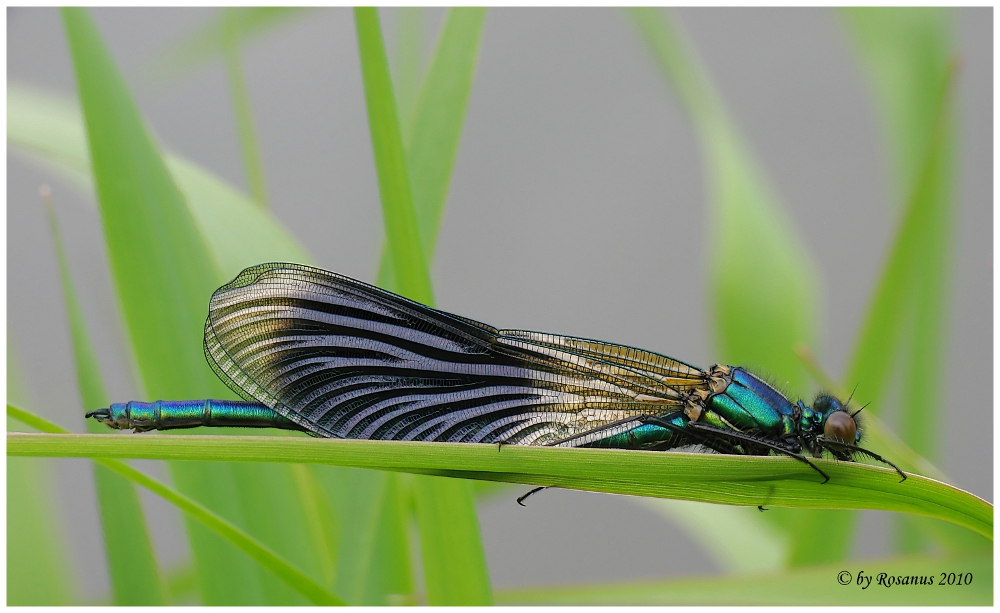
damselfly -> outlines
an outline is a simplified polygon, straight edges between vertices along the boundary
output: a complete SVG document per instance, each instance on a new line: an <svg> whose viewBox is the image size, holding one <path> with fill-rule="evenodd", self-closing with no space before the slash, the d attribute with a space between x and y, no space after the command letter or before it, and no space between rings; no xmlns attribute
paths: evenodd
<svg viewBox="0 0 1000 613"><path fill-rule="evenodd" d="M741 367L716 365L704 370L657 353L601 341L520 330L503 330L428 307L360 281L298 264L270 263L249 268L212 295L205 330L205 355L216 374L245 401L202 400L118 403L86 414L114 428L141 431L208 426L272 427L302 430L319 437L659 450L696 446L723 454L791 456L815 469L826 482L830 478L806 456L822 457L824 451L843 461L862 455L901 470L880 456L857 445L862 439L855 418L835 396L821 393L809 407L802 400L793 403L771 385Z"/></svg>

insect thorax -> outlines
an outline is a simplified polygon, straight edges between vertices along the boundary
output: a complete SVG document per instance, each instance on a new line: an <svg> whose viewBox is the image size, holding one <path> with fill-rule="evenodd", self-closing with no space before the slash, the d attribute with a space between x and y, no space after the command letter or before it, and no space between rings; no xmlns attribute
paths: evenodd
<svg viewBox="0 0 1000 613"><path fill-rule="evenodd" d="M796 407L781 393L765 381L742 368L716 364L707 371L705 385L689 394L686 399L685 414L690 420L704 422L724 428L765 433L769 435L789 435L795 432Z"/></svg>

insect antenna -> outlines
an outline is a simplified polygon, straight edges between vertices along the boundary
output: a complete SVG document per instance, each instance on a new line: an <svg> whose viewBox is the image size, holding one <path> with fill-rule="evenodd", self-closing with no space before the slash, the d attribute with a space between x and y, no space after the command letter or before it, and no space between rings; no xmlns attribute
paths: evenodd
<svg viewBox="0 0 1000 613"><path fill-rule="evenodd" d="M855 412L851 414L852 419L856 416L868 406L872 403L869 402L864 405ZM849 406L849 401L848 404Z"/></svg>
<svg viewBox="0 0 1000 613"><path fill-rule="evenodd" d="M849 407L855 393L858 386L858 383L856 383L844 406Z"/></svg>

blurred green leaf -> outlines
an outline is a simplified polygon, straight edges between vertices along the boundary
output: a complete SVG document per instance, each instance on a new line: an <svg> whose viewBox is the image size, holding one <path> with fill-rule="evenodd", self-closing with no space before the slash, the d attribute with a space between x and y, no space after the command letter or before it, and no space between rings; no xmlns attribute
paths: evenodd
<svg viewBox="0 0 1000 613"><path fill-rule="evenodd" d="M812 468L788 457L682 453L648 453L624 450L517 446L504 447L499 454L493 445L278 437L200 436L132 436L80 434L46 435L10 433L7 442L9 455L222 460L238 462L306 462L452 477L478 479L611 493L669 498L745 506L888 510L938 518L964 527L992 539L993 505L974 495L944 483L918 475L909 475L903 483L892 469L828 459L811 460L831 477L825 484Z"/></svg>
<svg viewBox="0 0 1000 613"><path fill-rule="evenodd" d="M377 8L355 8L355 19L371 136L390 255L394 274L389 289L433 307L430 278L411 196L411 187L390 74ZM423 478L414 480L414 491L428 604L488 604L490 600L489 578L477 522L471 487L466 484Z"/></svg>
<svg viewBox="0 0 1000 613"><path fill-rule="evenodd" d="M395 273L395 290L402 295L427 305L433 305L433 293L416 219L391 79L377 8L355 8L355 19L369 125L389 250Z"/></svg>
<svg viewBox="0 0 1000 613"><path fill-rule="evenodd" d="M343 605L342 601L285 560L279 555L224 518L217 515L196 501L150 477L121 461L99 458L94 461L120 476L144 487L168 501L205 526L240 549L315 604L330 605ZM38 430L52 435L68 434L66 430L55 424L21 409L7 404L7 417L12 417Z"/></svg>
<svg viewBox="0 0 1000 613"><path fill-rule="evenodd" d="M633 9L628 12L661 71L674 88L697 129L704 156L710 192L712 277L710 282L721 355L728 363L754 366L782 377L776 382L800 394L806 387L806 372L793 353L796 342L809 343L816 336L818 297L817 273L809 252L782 208L780 202L725 109L706 72L663 9Z"/></svg>
<svg viewBox="0 0 1000 613"><path fill-rule="evenodd" d="M993 564L990 555L948 557L921 556L831 564L790 571L782 574L760 573L719 577L687 577L666 581L653 581L587 586L575 586L502 591L495 594L499 604L548 606L583 605L699 605L732 606L790 605L804 606L859 605L875 606L993 605ZM878 582L882 572L888 577L922 577L933 581L933 587L922 585L893 585L889 587ZM938 585L942 573L972 573L972 585L953 586ZM866 589L856 583L860 572L873 579ZM847 586L840 583L842 578L848 581ZM845 570L850 576L841 575Z"/></svg>
<svg viewBox="0 0 1000 613"><path fill-rule="evenodd" d="M424 8L402 6L394 9L396 22L392 37L394 42L390 46L390 60L398 106L401 129L405 143L412 141L413 112L422 76L425 21Z"/></svg>
<svg viewBox="0 0 1000 613"><path fill-rule="evenodd" d="M630 501L676 524L688 535L702 544L713 561L725 572L779 572L784 566L788 553L787 535L772 527L757 508L707 504L684 500L631 497ZM719 526L726 526L720 531Z"/></svg>
<svg viewBox="0 0 1000 613"><path fill-rule="evenodd" d="M33 458L8 458L6 466L7 476L7 597L6 604L10 606L73 605L72 566L68 558L65 535L53 511L56 507L53 497L54 483L51 472L51 462Z"/></svg>
<svg viewBox="0 0 1000 613"><path fill-rule="evenodd" d="M116 605L146 606L166 604L159 567L155 559L143 511L135 488L130 482L96 463L93 468L105 551ZM79 392L83 406L93 408L108 406L109 401L98 366L97 356L92 347L73 284L64 248L52 204L50 194L46 192L43 197L57 257L71 335ZM88 420L88 429L99 432L101 425ZM134 581L136 576L148 578L141 582Z"/></svg>
<svg viewBox="0 0 1000 613"><path fill-rule="evenodd" d="M201 324L206 312L205 300L219 284L219 278L183 204L183 198L166 169L93 22L85 9L62 9L87 131L93 172L112 272L126 324L147 395L152 398L230 397L201 358ZM263 603L252 565L207 529L185 517L204 603ZM227 517L240 516L238 503L233 498L231 468L171 464L171 472L180 490Z"/></svg>
<svg viewBox="0 0 1000 613"><path fill-rule="evenodd" d="M339 549L339 517L333 509L324 495L314 467L303 465L291 465L292 473L299 498L303 505L303 515L309 526L308 533L321 537L312 543L315 553L317 568L322 584L332 586L336 578L336 556Z"/></svg>
<svg viewBox="0 0 1000 613"><path fill-rule="evenodd" d="M375 471L345 470L337 475L343 482L330 489L331 493L342 491L351 492L346 499L342 496L332 502L339 505L338 515L343 518L339 540L342 553L338 560L337 592L353 605L385 605L391 603L390 596L412 594L413 590L405 515L397 481L394 475ZM334 485L328 479L324 485Z"/></svg>
<svg viewBox="0 0 1000 613"><path fill-rule="evenodd" d="M186 564L170 569L165 574L164 579L170 605L174 606L196 604L197 602L197 581L194 568L191 564Z"/></svg>
<svg viewBox="0 0 1000 613"><path fill-rule="evenodd" d="M75 604L73 569L68 558L68 549L60 545L66 542L61 523L53 511L57 508L53 501L54 483L51 472L51 461L43 459L21 458L8 458L6 468L7 481L6 580L8 606L27 606ZM10 338L7 340L7 398L21 402L27 402L27 395L19 367L19 359ZM23 429L22 425L8 417L7 432Z"/></svg>
<svg viewBox="0 0 1000 613"><path fill-rule="evenodd" d="M413 128L405 144L407 165L421 241L427 263L433 260L439 228L446 200L474 78L486 9L474 8L450 8L448 13L430 65L421 86L412 115ZM388 243L382 253L379 272L380 286L394 288Z"/></svg>
<svg viewBox="0 0 1000 613"><path fill-rule="evenodd" d="M404 130L407 169L426 262L432 259L442 212L459 141L476 64L485 9L451 8L448 12L429 70L421 85L417 101L399 105L401 121L409 120L410 128ZM473 492L467 483L423 477L413 481L425 570L426 596L428 604L486 604L490 602L489 580L473 503ZM406 41L411 56L398 72L407 88L419 74L419 40L415 40L417 24L401 25L411 33ZM388 243L383 251L379 274L379 286L397 289ZM414 9L401 15L401 19L417 23L421 15Z"/></svg>
<svg viewBox="0 0 1000 613"><path fill-rule="evenodd" d="M246 267L267 261L311 262L311 258L282 224L271 214L260 210L245 196L221 179L184 158L169 154L164 157L170 173L184 197L184 202L211 257L224 279L233 278ZM93 194L90 160L83 121L77 104L40 91L13 84L8 86L7 112L8 142L35 159L51 166Z"/></svg>
<svg viewBox="0 0 1000 613"><path fill-rule="evenodd" d="M253 122L248 90L242 63L241 52L242 23L241 15L249 9L222 7L222 47L224 62L229 83L240 146L244 164L244 169L253 199L258 206L264 209L269 208L264 172Z"/></svg>
<svg viewBox="0 0 1000 613"><path fill-rule="evenodd" d="M202 331L209 295L224 280L204 244L183 197L167 169L89 15L82 9L63 10L90 147L90 157L113 277L146 392L150 398L233 398L205 363L202 353ZM247 531L295 563L315 573L311 547L301 547L310 537L286 539L284 530L307 530L306 522L297 514L285 516L281 528L269 526L280 513L289 513L289 502L255 495L255 491L285 491L292 479L287 467L260 472L246 466L183 463L170 465L174 481L182 492ZM185 519L204 604L288 604L288 590L245 555L199 523ZM232 228L224 227L221 232L232 237ZM306 602L294 594L292 602Z"/></svg>
<svg viewBox="0 0 1000 613"><path fill-rule="evenodd" d="M941 81L955 52L952 17L949 9L938 7L859 7L841 9L840 14L849 34L876 99L881 128L890 152L887 156L893 170L891 177L895 195L894 202L902 202L908 198L923 169L940 111Z"/></svg>
<svg viewBox="0 0 1000 613"><path fill-rule="evenodd" d="M922 151L923 160L910 188L895 240L888 257L878 286L872 297L867 318L862 329L848 372L847 380L858 383L858 397L866 401L878 401L888 386L894 357L899 353L902 332L908 323L919 335L921 326L913 326L912 305L928 297L916 288L921 284L919 278L929 273L924 269L931 266L933 276L939 276L944 263L947 231L941 224L950 224L950 202L945 187L949 149L949 106L947 102L953 81L953 68L938 74L937 87L934 92L935 110L930 139ZM921 323L940 330L940 321L929 320ZM926 454L925 450L915 446L916 451Z"/></svg>
<svg viewBox="0 0 1000 613"><path fill-rule="evenodd" d="M475 509L472 486L464 480L417 475L414 489L418 523L421 535L433 534L438 537L433 539L421 538L421 547L423 557L427 604L434 606L461 605L490 605L492 601L487 564L481 544L480 530ZM479 547L469 546L470 541ZM454 508L464 504L464 508Z"/></svg>
<svg viewBox="0 0 1000 613"><path fill-rule="evenodd" d="M809 252L783 210L773 188L756 162L696 55L663 9L637 8L628 12L663 76L674 89L697 130L705 162L709 193L711 274L709 282L720 362L747 366L773 376L778 387L801 397L806 387L806 373L793 352L797 343L811 344L817 336L819 286L817 272ZM801 564L843 558L850 543L850 515L831 511L806 515L785 513L778 525L792 533L790 563Z"/></svg>
<svg viewBox="0 0 1000 613"><path fill-rule="evenodd" d="M158 78L172 78L189 71L222 54L226 43L226 37L233 33L237 35L239 44L244 44L252 39L269 33L284 25L293 19L306 15L306 7L240 7L236 8L220 8L216 16L169 48L155 61L150 72Z"/></svg>
<svg viewBox="0 0 1000 613"><path fill-rule="evenodd" d="M59 545L65 542L61 524L53 512L57 507L53 504L52 495L54 485L50 469L52 462L44 459L7 458L7 516L6 581L8 606L57 605L71 604L73 597L72 567L67 558L68 550ZM28 404L28 398L13 341L8 337L6 378L8 400ZM8 418L7 432L24 429L21 424Z"/></svg>
<svg viewBox="0 0 1000 613"><path fill-rule="evenodd" d="M953 101L956 66L949 11L943 8L852 9L843 13L875 95L890 150L897 192L905 203L898 234L872 302L849 369L853 381L859 382L859 399L876 403L884 394L898 356L901 375L900 432L904 441L923 456L933 459L938 456L940 409L945 400L941 373L944 368L945 331L954 223L954 140ZM925 540L917 527L904 521L896 532L899 552L921 551Z"/></svg>

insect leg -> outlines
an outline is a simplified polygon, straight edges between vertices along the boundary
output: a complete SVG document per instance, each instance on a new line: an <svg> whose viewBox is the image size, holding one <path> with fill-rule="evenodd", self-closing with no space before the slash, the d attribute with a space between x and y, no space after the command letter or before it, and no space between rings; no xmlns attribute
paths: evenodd
<svg viewBox="0 0 1000 613"><path fill-rule="evenodd" d="M883 463L891 467L902 477L900 483L906 480L907 476L898 466L879 455L869 450L855 446L849 445L827 440L820 441L820 445L832 451L835 445L842 451L849 453L859 453L872 459Z"/></svg>
<svg viewBox="0 0 1000 613"><path fill-rule="evenodd" d="M829 482L829 476L807 458L801 454L790 451L772 442L739 432L727 430L696 422L690 422L687 426L695 429L716 434L721 437L727 437L756 444L796 459L806 464L819 473L824 479L823 483Z"/></svg>
<svg viewBox="0 0 1000 613"><path fill-rule="evenodd" d="M580 438L604 431L609 430L621 425L636 422L641 424L643 419L647 419L647 416L640 416L636 417L629 417L614 421L594 429L583 431L565 438L550 442L544 444L547 446L556 446L564 444Z"/></svg>
<svg viewBox="0 0 1000 613"><path fill-rule="evenodd" d="M548 488L548 486L541 486L535 488L531 490L527 493L521 496L516 499L517 503L524 508L526 505L522 502L530 496L540 491Z"/></svg>
<svg viewBox="0 0 1000 613"><path fill-rule="evenodd" d="M724 442L717 439L711 439L702 433L694 432L684 427L672 423L655 416L645 416L637 419L641 424L655 425L692 439L705 446L710 448L719 453L730 455L746 455L739 451L731 444L727 441Z"/></svg>
<svg viewBox="0 0 1000 613"><path fill-rule="evenodd" d="M769 487L768 494L762 504L757 507L759 511L763 512L769 510L763 505L768 504L768 500L769 500L774 491L774 487L773 485Z"/></svg>

